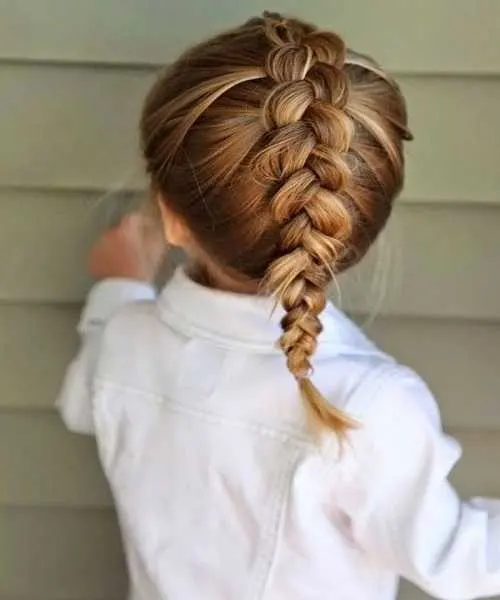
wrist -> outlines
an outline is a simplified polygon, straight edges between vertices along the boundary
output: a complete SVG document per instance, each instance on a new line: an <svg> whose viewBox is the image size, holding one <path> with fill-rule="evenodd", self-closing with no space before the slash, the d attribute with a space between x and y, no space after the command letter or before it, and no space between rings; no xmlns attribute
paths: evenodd
<svg viewBox="0 0 500 600"><path fill-rule="evenodd" d="M119 264L107 265L94 260L91 255L88 265L88 271L92 278L97 281L108 280L124 280L140 282L148 284L152 284L155 278L156 270L152 268L147 268L147 265L141 264L140 261L130 261Z"/></svg>

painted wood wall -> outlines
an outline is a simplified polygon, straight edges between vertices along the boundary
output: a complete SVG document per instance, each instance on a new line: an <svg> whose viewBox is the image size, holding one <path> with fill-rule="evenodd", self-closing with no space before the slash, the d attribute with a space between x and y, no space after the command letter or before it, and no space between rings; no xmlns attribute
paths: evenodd
<svg viewBox="0 0 500 600"><path fill-rule="evenodd" d="M202 36L269 8L263 0L182 0L86 0L80 3L63 0L0 0L0 600L123 600L127 581L109 493L98 466L93 441L65 433L52 407L62 373L77 344L73 326L89 283L82 269L85 250L103 215L97 201L104 191L123 186L132 190L141 187L136 130L139 106L158 66L171 60L181 48ZM384 347L422 372L439 398L447 427L464 443L465 457L454 478L463 493L500 495L500 404L497 355L500 344L500 167L500 1L488 0L275 0L272 9L287 11L339 30L353 47L373 53L397 75L408 97L415 142L409 148L408 184L385 243L364 268L350 276L343 298L344 307L360 314L380 312L370 330ZM401 594L407 600L424 597L407 587Z"/></svg>

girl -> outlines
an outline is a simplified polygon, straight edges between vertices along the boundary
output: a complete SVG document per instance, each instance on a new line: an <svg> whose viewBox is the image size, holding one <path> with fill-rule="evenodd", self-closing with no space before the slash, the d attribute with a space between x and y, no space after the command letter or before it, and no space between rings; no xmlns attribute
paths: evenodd
<svg viewBox="0 0 500 600"><path fill-rule="evenodd" d="M406 577L434 596L455 600L500 594L500 518L487 510L499 507L492 502L462 503L446 478L461 454L458 445L443 434L435 401L422 380L379 350L341 313L326 301L327 287L334 277L361 260L385 225L403 182L403 141L410 139L404 100L395 82L372 60L348 50L339 37L296 20L269 13L191 49L163 74L147 97L141 123L143 152L167 243L181 247L189 257L157 299L151 283L162 254L154 229L136 214L102 237L91 254L90 271L101 281L91 292L81 321L82 349L68 372L58 405L70 430L96 434L101 460L115 498L122 528L134 600L327 600L386 600L395 598L398 576Z"/></svg>

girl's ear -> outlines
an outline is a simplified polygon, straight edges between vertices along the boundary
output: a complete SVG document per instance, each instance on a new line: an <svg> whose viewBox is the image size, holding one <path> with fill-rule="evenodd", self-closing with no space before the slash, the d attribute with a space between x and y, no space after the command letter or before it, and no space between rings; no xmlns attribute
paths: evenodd
<svg viewBox="0 0 500 600"><path fill-rule="evenodd" d="M188 245L189 239L189 231L183 220L168 207L162 196L158 195L157 197L157 201L160 212L164 234L167 243L172 246L184 248Z"/></svg>

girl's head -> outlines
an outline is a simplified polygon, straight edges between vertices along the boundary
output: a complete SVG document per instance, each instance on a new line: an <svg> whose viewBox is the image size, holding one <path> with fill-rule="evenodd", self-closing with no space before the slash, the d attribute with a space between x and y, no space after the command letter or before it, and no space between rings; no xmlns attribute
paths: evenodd
<svg viewBox="0 0 500 600"><path fill-rule="evenodd" d="M143 150L153 189L174 224L189 233L182 242L206 278L242 290L258 290L275 296L285 309L280 347L287 356L288 368L296 378L313 416L340 433L350 422L326 403L310 382L311 360L321 328L319 317L325 306L328 285L337 274L355 264L363 257L385 225L404 178L403 140L410 139L404 98L395 82L373 60L346 49L344 42L334 33L321 31L301 21L267 13L231 31L222 34L189 50L161 76L146 98L141 124Z"/></svg>

